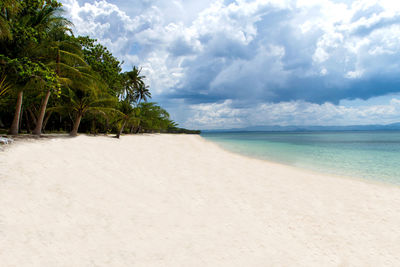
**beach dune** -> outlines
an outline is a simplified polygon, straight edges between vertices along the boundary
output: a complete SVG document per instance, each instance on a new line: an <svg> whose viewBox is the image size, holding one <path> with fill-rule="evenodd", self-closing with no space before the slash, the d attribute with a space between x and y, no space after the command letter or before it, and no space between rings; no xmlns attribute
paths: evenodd
<svg viewBox="0 0 400 267"><path fill-rule="evenodd" d="M400 266L400 187L326 175L250 158L228 152L196 135L152 135L124 136L120 139L87 136L19 141L0 151L0 266L7 266L396 266Z"/></svg>

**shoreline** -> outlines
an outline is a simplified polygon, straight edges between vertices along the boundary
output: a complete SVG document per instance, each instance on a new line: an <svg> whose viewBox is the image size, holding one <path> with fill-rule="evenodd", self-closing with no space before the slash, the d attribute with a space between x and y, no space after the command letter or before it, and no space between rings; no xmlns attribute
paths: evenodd
<svg viewBox="0 0 400 267"><path fill-rule="evenodd" d="M285 167L304 172L308 172L312 175L330 176L331 177L341 179L348 179L366 183L369 184L369 183L377 185L387 186L392 187L392 186L400 188L400 184L396 183L392 183L387 181L369 178L359 177L351 175L343 175L332 173L316 170L309 168L291 165L280 162L262 158L261 157L246 155L236 152L235 152L223 147L222 145L217 142L212 141L199 135L204 141L216 145L219 149L223 150L228 153L234 154L235 155L239 155L246 158L256 160L270 164L274 165L275 164L282 167Z"/></svg>
<svg viewBox="0 0 400 267"><path fill-rule="evenodd" d="M202 141L206 142L213 145L222 150L233 155L241 156L248 159L255 160L269 164L287 168L308 173L312 175L316 175L329 176L334 178L343 179L348 179L366 183L369 184L369 183L377 185L387 186L392 187L390 186L400 187L400 184L385 181L376 179L372 179L350 175L343 175L332 173L316 170L309 168L291 165L287 164L277 161L270 160L255 156L247 155L232 151L224 147L217 142L211 141L204 137L199 134L191 134L187 136L196 136L200 137ZM90 137L97 137L114 138L116 134L99 134L95 135L89 134L81 134L77 136L71 136L68 134L43 134L39 137L31 134L24 135L13 136L13 141L18 141L15 143L17 144L22 141L30 141L34 142L39 141L44 141L52 139L71 139L76 138L81 136ZM121 137L122 138L140 136L163 135L185 135L187 134L164 133L142 133L140 134L126 134ZM4 148L10 147L10 146L15 144L11 143L9 144L0 146L0 148L3 147L3 150L0 151L6 151Z"/></svg>
<svg viewBox="0 0 400 267"><path fill-rule="evenodd" d="M289 266L388 265L395 266L400 264L400 246L397 241L400 237L400 187L349 178L321 174L278 163L248 157L225 150L200 136L167 134L124 136L120 139L96 136L80 136L76 138L45 138L43 142L19 140L0 154L0 196L0 260L4 265L29 266L91 265L108 266L258 266L272 265Z"/></svg>

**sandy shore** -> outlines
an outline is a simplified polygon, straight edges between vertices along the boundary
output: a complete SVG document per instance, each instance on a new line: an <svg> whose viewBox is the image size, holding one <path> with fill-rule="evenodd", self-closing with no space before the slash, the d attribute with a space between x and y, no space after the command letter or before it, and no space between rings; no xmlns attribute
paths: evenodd
<svg viewBox="0 0 400 267"><path fill-rule="evenodd" d="M0 152L0 266L205 266L400 266L400 187L383 185L323 175L229 153L198 136L176 135L123 136L120 140L111 138L82 136L72 139L65 138L19 141Z"/></svg>

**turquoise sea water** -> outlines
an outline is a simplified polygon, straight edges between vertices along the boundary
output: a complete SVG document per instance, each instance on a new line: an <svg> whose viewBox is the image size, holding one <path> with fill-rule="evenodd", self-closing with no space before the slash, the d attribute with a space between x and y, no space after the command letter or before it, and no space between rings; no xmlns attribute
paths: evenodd
<svg viewBox="0 0 400 267"><path fill-rule="evenodd" d="M220 145L224 148L231 151L249 156L268 160L325 173L370 179L393 183L400 184L400 132L394 131L386 132L245 132L223 133L202 133L203 137Z"/></svg>

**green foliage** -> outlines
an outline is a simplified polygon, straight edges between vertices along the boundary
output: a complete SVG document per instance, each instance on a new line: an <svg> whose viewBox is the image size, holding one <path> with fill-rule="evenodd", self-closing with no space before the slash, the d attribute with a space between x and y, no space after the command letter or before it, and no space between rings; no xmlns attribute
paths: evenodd
<svg viewBox="0 0 400 267"><path fill-rule="evenodd" d="M151 97L150 87L144 83L145 77L141 73L141 68L134 66L131 71L122 73L121 62L104 46L89 37L75 37L71 29L72 23L62 16L61 2L53 0L0 0L0 73L7 73L0 78L0 127L8 126L18 117L13 114L21 114L23 129L28 132L35 126L34 132L41 131L42 125L53 131L71 131L76 134L79 127L84 132L134 132L185 132L171 120L167 111L154 103L146 103ZM23 105L14 112L17 96L23 92Z"/></svg>
<svg viewBox="0 0 400 267"><path fill-rule="evenodd" d="M171 122L168 112L164 109L155 103L142 103L139 105L140 113L140 124L145 130L150 131L155 131L159 132L162 131L166 131L170 127L174 126L175 124L172 120Z"/></svg>
<svg viewBox="0 0 400 267"><path fill-rule="evenodd" d="M46 87L60 87L57 78L56 73L42 62L37 62L31 61L29 57L14 58L12 59L7 57L0 54L0 61L2 64L4 70L9 74L10 78L14 80L14 83L21 85L26 83L32 79L41 80Z"/></svg>
<svg viewBox="0 0 400 267"><path fill-rule="evenodd" d="M48 66L42 55L38 55L37 52L49 37L49 35L57 26L61 25L65 26L71 23L67 20L59 15L61 4L56 1L37 1L39 0L17 1L8 0L0 5L2 19L6 21L12 38L3 38L0 43L0 66L7 72L11 79L21 86L27 83L32 79L39 80L44 87L49 88L60 88L55 71Z"/></svg>
<svg viewBox="0 0 400 267"><path fill-rule="evenodd" d="M169 133L184 134L199 134L202 132L199 130L192 130L176 127L171 127L167 129L168 134Z"/></svg>
<svg viewBox="0 0 400 267"><path fill-rule="evenodd" d="M95 72L97 72L103 81L107 84L110 94L117 94L121 89L123 80L121 74L121 63L111 53L108 49L100 44L96 43L97 41L88 37L79 37L74 40L82 46L82 50L85 60Z"/></svg>
<svg viewBox="0 0 400 267"><path fill-rule="evenodd" d="M1 9L0 15L1 19L4 23L5 27L0 27L8 30L8 34L1 32L4 38L2 38L0 45L0 54L7 55L12 58L22 56L31 56L32 47L39 44L49 38L49 35L53 34L56 29L64 28L66 31L70 25L71 27L71 22L59 15L62 13L61 4L56 1L25 0L25 1L9 1L8 8ZM11 8L15 12L8 12ZM11 2L16 3L10 5Z"/></svg>
<svg viewBox="0 0 400 267"><path fill-rule="evenodd" d="M16 12L17 14L19 7L19 5L18 1L10 0L4 0L0 2L0 39L12 39L12 36L9 21L10 16L12 17Z"/></svg>

